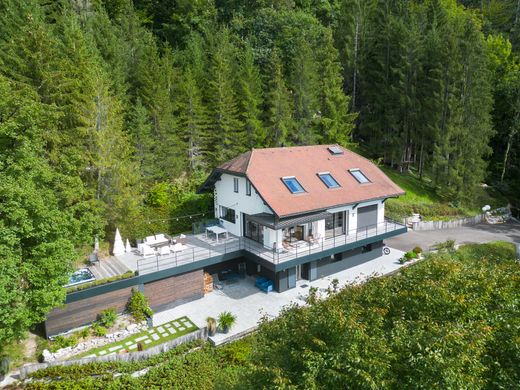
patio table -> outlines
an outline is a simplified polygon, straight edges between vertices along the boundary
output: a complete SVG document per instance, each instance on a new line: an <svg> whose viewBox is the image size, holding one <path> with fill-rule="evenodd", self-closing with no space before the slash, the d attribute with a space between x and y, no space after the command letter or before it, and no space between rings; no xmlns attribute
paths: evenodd
<svg viewBox="0 0 520 390"><path fill-rule="evenodd" d="M208 231L214 233L216 236L216 240L218 244L218 239L220 234L225 234L226 236L226 240L228 237L228 231L225 229L221 227L217 226L206 227L206 236Z"/></svg>

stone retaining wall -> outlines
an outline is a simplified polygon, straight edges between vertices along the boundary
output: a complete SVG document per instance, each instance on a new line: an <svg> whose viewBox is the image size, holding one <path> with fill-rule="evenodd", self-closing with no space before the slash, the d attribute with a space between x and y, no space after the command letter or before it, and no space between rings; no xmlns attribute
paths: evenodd
<svg viewBox="0 0 520 390"><path fill-rule="evenodd" d="M412 229L420 231L434 230L438 230L454 228L462 226L469 226L478 224L485 221L486 214L481 214L476 216L447 221L432 221L412 222ZM501 208L493 211L505 214L510 214L509 208L505 207Z"/></svg>
<svg viewBox="0 0 520 390"><path fill-rule="evenodd" d="M85 358L45 363L31 364L25 365L20 368L20 379L22 380L26 379L29 374L39 370L54 366L61 366L82 365L91 363L116 361L131 362L144 360L161 353L166 352L180 345L181 344L201 339L206 340L207 338L207 328L205 327L167 342L161 344L146 350L124 354L120 354L96 357Z"/></svg>

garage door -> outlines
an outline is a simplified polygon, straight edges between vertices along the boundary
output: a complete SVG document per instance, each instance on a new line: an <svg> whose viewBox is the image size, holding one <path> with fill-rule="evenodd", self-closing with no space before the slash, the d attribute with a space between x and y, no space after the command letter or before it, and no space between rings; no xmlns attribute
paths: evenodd
<svg viewBox="0 0 520 390"><path fill-rule="evenodd" d="M368 226L373 226L377 224L377 205L371 205L373 206L360 207L358 210L358 229L362 229Z"/></svg>

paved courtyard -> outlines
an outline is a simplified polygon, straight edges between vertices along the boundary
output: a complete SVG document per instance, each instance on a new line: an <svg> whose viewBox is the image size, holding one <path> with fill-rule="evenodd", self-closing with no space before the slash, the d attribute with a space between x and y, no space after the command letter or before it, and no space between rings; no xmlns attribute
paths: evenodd
<svg viewBox="0 0 520 390"><path fill-rule="evenodd" d="M219 344L244 332L254 329L263 315L273 318L278 316L282 308L293 302L303 306L310 287L317 287L322 294L330 286L333 279L338 279L341 286L354 282L362 282L371 276L388 274L402 267L398 260L403 255L402 251L391 249L391 253L367 262L355 265L348 269L332 275L310 282L306 280L297 281L297 287L281 293L273 292L266 294L254 286L254 277L248 277L234 284L224 286L222 290L216 290L195 301L187 303L165 311L154 314L153 319L153 325L158 326L183 316L187 316L199 327L206 327L206 318L210 316L216 318L222 311L230 311L238 318L228 334L217 333L212 339L215 344Z"/></svg>

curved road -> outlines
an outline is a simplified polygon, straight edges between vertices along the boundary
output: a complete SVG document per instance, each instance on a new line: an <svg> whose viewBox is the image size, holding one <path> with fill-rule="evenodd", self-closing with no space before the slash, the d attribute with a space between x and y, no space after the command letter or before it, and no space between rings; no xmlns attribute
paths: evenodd
<svg viewBox="0 0 520 390"><path fill-rule="evenodd" d="M504 224L492 225L482 223L477 225L449 229L428 231L414 231L410 229L406 234L398 236L385 240L385 242L389 247L398 249L404 251L408 251L412 249L416 246L420 246L423 250L427 251L434 245L440 242L444 242L450 239L454 239L456 244L489 242L499 240L520 243L520 223L513 221Z"/></svg>

